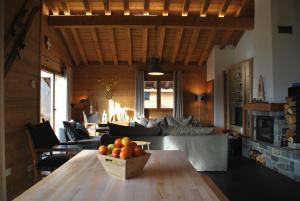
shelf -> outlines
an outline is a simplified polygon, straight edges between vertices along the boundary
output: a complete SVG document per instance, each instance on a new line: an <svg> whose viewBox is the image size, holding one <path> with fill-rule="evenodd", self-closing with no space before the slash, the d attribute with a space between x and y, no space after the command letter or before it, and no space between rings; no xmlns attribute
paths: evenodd
<svg viewBox="0 0 300 201"><path fill-rule="evenodd" d="M281 103L246 103L245 105L245 109L251 111L255 111L272 112L279 112L283 111L283 105L285 104Z"/></svg>

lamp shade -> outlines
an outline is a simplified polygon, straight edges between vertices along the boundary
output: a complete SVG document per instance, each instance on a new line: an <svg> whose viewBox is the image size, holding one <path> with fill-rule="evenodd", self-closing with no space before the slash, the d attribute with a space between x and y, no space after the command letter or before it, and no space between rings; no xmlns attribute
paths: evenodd
<svg viewBox="0 0 300 201"><path fill-rule="evenodd" d="M153 58L153 60L152 64L149 68L148 71L148 75L159 75L157 76L161 75L164 75L164 72L163 74L162 69L160 65L159 64L159 59L157 58Z"/></svg>

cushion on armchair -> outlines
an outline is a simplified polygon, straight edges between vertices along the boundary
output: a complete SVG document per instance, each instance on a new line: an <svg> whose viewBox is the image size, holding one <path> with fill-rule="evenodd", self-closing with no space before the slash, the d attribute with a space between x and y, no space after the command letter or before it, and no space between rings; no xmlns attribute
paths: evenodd
<svg viewBox="0 0 300 201"><path fill-rule="evenodd" d="M89 139L89 134L88 132L81 124L76 122L72 122L64 121L63 123L66 135L69 141L76 141L84 139Z"/></svg>

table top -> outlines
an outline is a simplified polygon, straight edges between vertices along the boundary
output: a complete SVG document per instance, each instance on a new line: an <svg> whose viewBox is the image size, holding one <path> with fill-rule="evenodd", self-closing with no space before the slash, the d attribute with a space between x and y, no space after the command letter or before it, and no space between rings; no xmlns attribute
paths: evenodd
<svg viewBox="0 0 300 201"><path fill-rule="evenodd" d="M76 201L87 200L91 201L108 200L136 201L181 200L190 201L188 200L203 201L217 201L224 200L219 198L220 193L212 189L201 175L197 173L187 159L183 152L179 151L148 151L152 154L141 175L131 179L124 181L108 176L98 159L96 150L83 150L69 161L15 199L18 201L58 201L71 200Z"/></svg>

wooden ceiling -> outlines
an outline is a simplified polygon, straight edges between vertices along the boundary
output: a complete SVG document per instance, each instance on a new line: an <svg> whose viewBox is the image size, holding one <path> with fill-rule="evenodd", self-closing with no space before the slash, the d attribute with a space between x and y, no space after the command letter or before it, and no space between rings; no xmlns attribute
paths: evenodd
<svg viewBox="0 0 300 201"><path fill-rule="evenodd" d="M144 64L151 63L152 57L157 56L163 64L204 65L214 45L219 45L221 49L229 45L236 46L243 34L245 30L251 30L254 26L254 0L135 0L44 0L49 11L48 26L52 27L60 32L71 55L73 60L76 65L85 64L112 64L116 65L127 64Z"/></svg>

